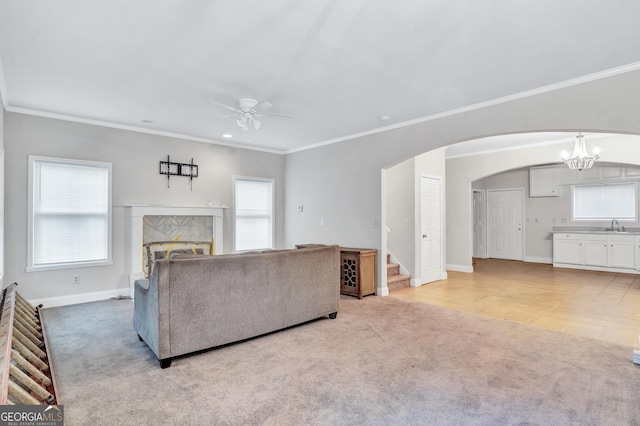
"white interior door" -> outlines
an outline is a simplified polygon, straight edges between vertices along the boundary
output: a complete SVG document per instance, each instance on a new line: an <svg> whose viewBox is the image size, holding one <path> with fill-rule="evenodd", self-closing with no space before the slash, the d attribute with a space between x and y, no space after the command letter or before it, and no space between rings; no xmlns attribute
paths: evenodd
<svg viewBox="0 0 640 426"><path fill-rule="evenodd" d="M514 190L489 190L487 196L488 200L487 235L488 257L493 258L515 260L523 260L523 191L519 189Z"/></svg>
<svg viewBox="0 0 640 426"><path fill-rule="evenodd" d="M478 191L474 190L473 193L473 257L478 258L486 258L486 252L485 233L486 235L485 220L486 211L485 202L485 196L484 191Z"/></svg>
<svg viewBox="0 0 640 426"><path fill-rule="evenodd" d="M426 283L440 280L442 275L442 198L441 193L442 189L441 180L437 178L422 176L420 188L421 200L420 206L421 210L421 223L420 227L421 233L421 282Z"/></svg>

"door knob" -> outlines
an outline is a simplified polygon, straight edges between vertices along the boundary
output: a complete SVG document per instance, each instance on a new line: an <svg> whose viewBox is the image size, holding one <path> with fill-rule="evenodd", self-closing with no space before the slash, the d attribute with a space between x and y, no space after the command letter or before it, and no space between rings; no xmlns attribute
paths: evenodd
<svg viewBox="0 0 640 426"><path fill-rule="evenodd" d="M426 234L422 234L422 238L427 238L427 235Z"/></svg>

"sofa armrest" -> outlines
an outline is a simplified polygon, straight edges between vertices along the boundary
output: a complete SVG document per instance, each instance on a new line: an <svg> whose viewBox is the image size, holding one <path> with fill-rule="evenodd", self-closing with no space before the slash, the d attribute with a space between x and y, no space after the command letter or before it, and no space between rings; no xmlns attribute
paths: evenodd
<svg viewBox="0 0 640 426"><path fill-rule="evenodd" d="M160 351L160 315L158 303L158 291L157 274L154 270L150 279L137 279L134 283L134 309L133 322L134 328L139 338L145 342L160 359L161 354Z"/></svg>
<svg viewBox="0 0 640 426"><path fill-rule="evenodd" d="M148 291L149 289L150 283L148 279L138 279L136 280L135 281L135 287L139 287L141 290Z"/></svg>

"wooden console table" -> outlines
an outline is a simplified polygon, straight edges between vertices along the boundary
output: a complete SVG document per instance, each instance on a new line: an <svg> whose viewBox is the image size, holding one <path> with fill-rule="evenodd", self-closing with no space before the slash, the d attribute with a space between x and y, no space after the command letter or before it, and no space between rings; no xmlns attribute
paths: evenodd
<svg viewBox="0 0 640 426"><path fill-rule="evenodd" d="M377 249L347 248L341 247L341 281L340 292L347 295L356 296L360 299L368 295L376 295L377 271Z"/></svg>

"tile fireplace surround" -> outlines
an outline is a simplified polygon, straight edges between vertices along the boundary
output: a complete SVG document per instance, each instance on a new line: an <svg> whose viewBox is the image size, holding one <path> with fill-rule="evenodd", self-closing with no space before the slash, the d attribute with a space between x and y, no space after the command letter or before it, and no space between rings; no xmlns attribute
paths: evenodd
<svg viewBox="0 0 640 426"><path fill-rule="evenodd" d="M126 257L128 262L128 266L130 283L130 294L133 298L133 284L135 280L144 276L143 269L143 222L145 216L206 216L212 218L213 228L212 233L215 244L215 249L214 254L221 254L223 249L223 217L224 207L185 207L154 205L126 205Z"/></svg>

